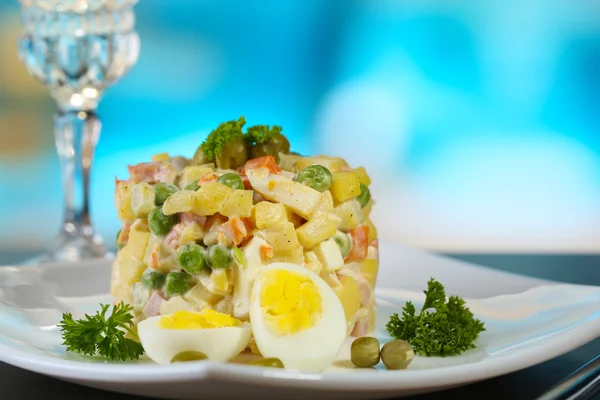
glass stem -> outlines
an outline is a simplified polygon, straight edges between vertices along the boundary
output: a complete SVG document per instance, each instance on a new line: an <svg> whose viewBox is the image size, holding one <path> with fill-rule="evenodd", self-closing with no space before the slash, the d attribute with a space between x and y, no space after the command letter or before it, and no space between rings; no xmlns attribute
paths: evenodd
<svg viewBox="0 0 600 400"><path fill-rule="evenodd" d="M93 240L94 233L90 218L89 200L90 172L95 148L100 135L101 123L94 111L68 110L60 110L55 117L55 140L60 162L62 179L64 191L64 220L61 235L74 237L81 236Z"/></svg>

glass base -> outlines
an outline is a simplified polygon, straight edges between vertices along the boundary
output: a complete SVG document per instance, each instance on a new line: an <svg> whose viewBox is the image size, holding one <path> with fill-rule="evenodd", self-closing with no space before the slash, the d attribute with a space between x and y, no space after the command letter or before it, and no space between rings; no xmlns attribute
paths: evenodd
<svg viewBox="0 0 600 400"><path fill-rule="evenodd" d="M107 251L100 236L94 233L91 227L88 226L77 229L71 224L67 224L63 230L48 248L40 255L25 261L22 265L32 265L57 262L74 262L93 259L104 258L110 259L114 257L113 253Z"/></svg>

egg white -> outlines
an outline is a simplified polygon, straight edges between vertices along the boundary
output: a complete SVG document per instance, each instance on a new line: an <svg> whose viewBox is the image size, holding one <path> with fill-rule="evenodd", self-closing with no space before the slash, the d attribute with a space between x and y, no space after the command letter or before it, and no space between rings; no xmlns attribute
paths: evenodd
<svg viewBox="0 0 600 400"><path fill-rule="evenodd" d="M346 338L346 320L342 305L334 291L325 281L311 271L299 265L282 262L277 262L269 265L260 270L256 278L251 297L250 316L253 334L258 348L263 356L279 358L287 369L297 370L309 372L319 372L329 366L335 359L341 349ZM317 287L321 298L322 316L313 327L291 335L278 335L270 330L265 319L260 305L261 281L261 275L273 269L283 269L310 279Z"/></svg>
<svg viewBox="0 0 600 400"><path fill-rule="evenodd" d="M221 362L228 362L242 352L247 346L251 337L251 330L249 324L245 323L241 326L201 329L165 329L158 324L162 316L157 316L144 320L138 324L138 336L147 356L158 364L165 365L170 364L173 357L183 351L198 351L204 353L210 361Z"/></svg>

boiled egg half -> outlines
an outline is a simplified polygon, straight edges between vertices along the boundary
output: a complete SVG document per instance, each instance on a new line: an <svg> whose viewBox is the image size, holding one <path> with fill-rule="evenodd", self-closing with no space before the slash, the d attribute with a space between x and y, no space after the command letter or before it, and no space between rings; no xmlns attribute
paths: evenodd
<svg viewBox="0 0 600 400"><path fill-rule="evenodd" d="M202 353L209 361L222 362L228 362L242 352L247 346L251 337L251 329L248 323L242 322L226 314L220 313L210 309L205 309L201 312L185 311L178 311L172 314L148 318L138 324L138 336L147 356L158 364L166 365L178 359L179 355Z"/></svg>
<svg viewBox="0 0 600 400"><path fill-rule="evenodd" d="M287 369L314 372L322 371L335 360L346 338L346 320L343 308L333 289L322 279L311 271L296 264L279 262L270 264L260 270L256 276L251 296L250 317L254 339L263 357L279 358Z"/></svg>

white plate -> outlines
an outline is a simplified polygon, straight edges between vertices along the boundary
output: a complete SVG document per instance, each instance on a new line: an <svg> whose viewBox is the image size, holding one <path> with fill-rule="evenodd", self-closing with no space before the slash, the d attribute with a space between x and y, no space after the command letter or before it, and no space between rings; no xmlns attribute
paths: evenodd
<svg viewBox="0 0 600 400"><path fill-rule="evenodd" d="M487 329L480 337L478 349L460 356L444 358L416 358L407 371L351 369L342 366L348 364L347 348L340 356L341 361L323 374L308 374L238 365L203 362L160 366L147 361L117 364L66 353L61 345L60 334L55 326L64 310L77 314L96 311L99 302L111 301L108 295L110 262L102 261L73 265L56 265L40 267L0 268L0 360L26 369L87 386L125 393L170 398L297 398L301 399L366 398L407 395L443 389L475 382L535 365L572 350L600 336L600 287L561 284L494 271L383 242L381 246L382 257L378 293L378 338L387 341L384 326L392 312L398 312L406 300L423 301L422 291L430 277L435 277L445 285L448 293L465 297L471 310L484 321Z"/></svg>

